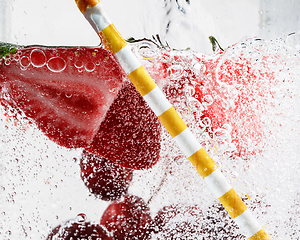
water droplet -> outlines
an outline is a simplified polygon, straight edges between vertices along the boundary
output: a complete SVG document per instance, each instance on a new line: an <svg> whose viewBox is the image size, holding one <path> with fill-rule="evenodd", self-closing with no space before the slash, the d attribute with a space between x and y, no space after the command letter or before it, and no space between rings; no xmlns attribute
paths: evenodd
<svg viewBox="0 0 300 240"><path fill-rule="evenodd" d="M30 61L29 57L25 56L23 56L22 58L21 56L20 63L21 67L26 68L30 65Z"/></svg>
<svg viewBox="0 0 300 240"><path fill-rule="evenodd" d="M30 59L33 66L37 67L41 67L45 65L46 63L46 56L44 52L42 50L38 49L34 49L31 53L30 55Z"/></svg>
<svg viewBox="0 0 300 240"><path fill-rule="evenodd" d="M81 213L77 215L76 220L77 223L84 223L85 222L87 218L85 214L83 213Z"/></svg>
<svg viewBox="0 0 300 240"><path fill-rule="evenodd" d="M89 72L91 72L95 70L95 64L92 62L88 62L85 66L85 70Z"/></svg>
<svg viewBox="0 0 300 240"><path fill-rule="evenodd" d="M48 69L54 72L59 72L63 71L66 67L66 63L64 59L60 57L54 57L48 60L47 65Z"/></svg>

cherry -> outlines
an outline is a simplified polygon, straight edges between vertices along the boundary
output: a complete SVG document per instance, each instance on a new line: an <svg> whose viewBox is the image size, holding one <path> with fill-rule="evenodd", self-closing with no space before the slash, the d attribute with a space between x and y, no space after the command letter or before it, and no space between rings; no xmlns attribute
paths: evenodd
<svg viewBox="0 0 300 240"><path fill-rule="evenodd" d="M151 238L151 228L152 220L149 208L143 199L137 196L131 195L126 195L124 198L114 202L108 206L108 207L104 212L100 222L100 224L105 226L112 233L114 238L120 240L145 240Z"/></svg>
<svg viewBox="0 0 300 240"><path fill-rule="evenodd" d="M118 165L113 162L97 156L88 152L84 150L80 161L81 177L84 183L92 194L96 195L96 196L105 201L116 200L123 196L127 193L128 188L131 181L132 180L133 170L124 168L124 167Z"/></svg>
<svg viewBox="0 0 300 240"><path fill-rule="evenodd" d="M171 240L184 239L198 239L202 234L202 224L203 215L201 209L197 206L187 206L179 204L175 204L177 205L172 205L163 207L156 215L153 222L153 230L155 233L157 239L167 239Z"/></svg>
<svg viewBox="0 0 300 240"><path fill-rule="evenodd" d="M66 222L62 225L59 225L53 229L49 235L48 234L47 240L83 240L87 239L92 240L113 240L112 236L111 235L104 226L87 221L86 222L86 218L84 214L79 214L76 219L73 219Z"/></svg>
<svg viewBox="0 0 300 240"><path fill-rule="evenodd" d="M246 237L240 234L239 231L237 224L235 223L233 219L231 219L229 215L225 209L220 203L216 203L216 204L211 205L206 213L204 218L203 221L203 233L204 239L212 239L221 240L225 239L232 240L244 240L247 238Z"/></svg>

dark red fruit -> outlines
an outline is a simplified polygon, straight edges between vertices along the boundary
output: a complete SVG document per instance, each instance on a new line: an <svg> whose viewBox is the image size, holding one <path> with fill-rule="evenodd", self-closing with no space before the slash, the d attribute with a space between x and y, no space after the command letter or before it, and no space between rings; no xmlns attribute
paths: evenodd
<svg viewBox="0 0 300 240"><path fill-rule="evenodd" d="M105 226L112 233L114 238L120 240L143 240L150 239L152 230L151 229L152 219L150 214L150 210L143 199L139 197L131 195L127 195L121 200L113 202L105 211L101 219L100 224Z"/></svg>
<svg viewBox="0 0 300 240"><path fill-rule="evenodd" d="M0 102L7 110L11 107L17 111L22 112L36 124L38 128L54 142L64 147L73 148L83 147L90 152L110 160L124 167L135 169L146 169L151 167L158 161L160 154L160 133L161 127L157 118L130 82L123 83L124 73L112 54L100 47L92 48L83 47L79 48L71 47L51 47L32 46L28 47L17 47L6 56L0 53L4 58L0 59ZM9 43L5 49L9 50Z"/></svg>
<svg viewBox="0 0 300 240"><path fill-rule="evenodd" d="M201 239L202 233L203 215L201 209L197 206L187 206L178 204L180 205L176 205L166 206L158 212L153 222L153 230L156 234L154 239L166 239L170 240L185 239Z"/></svg>
<svg viewBox="0 0 300 240"><path fill-rule="evenodd" d="M94 138L92 144L85 150L110 160L126 168L138 169L147 169L151 167L159 160L161 144L160 141L161 124L156 116L149 107L145 101L136 90L132 83L126 81L119 92L115 100L110 107L97 133Z"/></svg>
<svg viewBox="0 0 300 240"><path fill-rule="evenodd" d="M239 229L237 225L234 221L235 220L231 219L229 215L225 209L220 203L216 203L209 208L204 217L202 230L204 239L210 239L221 240L225 239L232 240L246 240L245 236L239 233Z"/></svg>
<svg viewBox="0 0 300 240"><path fill-rule="evenodd" d="M47 240L113 240L113 239L110 234L105 227L98 224L93 223L85 221L85 219L79 219L82 217L80 213L77 218L76 220L72 220L68 221L62 225L60 225L54 228L50 234L48 235ZM85 216L84 213L83 216Z"/></svg>
<svg viewBox="0 0 300 240"><path fill-rule="evenodd" d="M126 194L130 183L132 179L133 172L131 169L127 169L113 162L97 156L88 152L84 150L80 161L81 175L82 180L92 194L96 195L96 196L105 201L116 200L125 195Z"/></svg>

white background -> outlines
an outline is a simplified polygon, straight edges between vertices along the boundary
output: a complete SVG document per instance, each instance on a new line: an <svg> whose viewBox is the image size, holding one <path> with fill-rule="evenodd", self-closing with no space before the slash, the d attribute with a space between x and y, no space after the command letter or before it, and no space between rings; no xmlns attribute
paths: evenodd
<svg viewBox="0 0 300 240"><path fill-rule="evenodd" d="M174 48L185 48L189 47L196 51L207 53L211 52L210 44L207 37L213 34L220 42L225 47L231 45L245 37L254 37L259 35L259 23L261 19L259 0L233 0L229 1L211 0L192 0L190 6L183 0L178 2L185 10L185 14L179 11L174 1L154 0L102 0L105 10L110 19L121 33L125 39L130 37L139 38L151 38L152 35L158 34ZM0 23L0 40L10 42L27 45L28 44L59 45L98 45L99 41L98 37L93 31L76 7L75 1L71 0L54 0L50 1L44 0L29 0L25 1L21 0L0 0L0 11L2 10L2 20ZM166 28L169 21L171 21L169 32L166 37ZM171 10L169 15L165 14Z"/></svg>
<svg viewBox="0 0 300 240"><path fill-rule="evenodd" d="M139 38L150 38L154 35L159 34L163 41L167 41L173 48L182 49L189 47L193 50L205 53L211 53L211 47L207 37L211 35L216 37L222 46L227 47L246 37L276 38L284 34L299 30L299 17L300 1L264 0L191 0L190 5L184 0L177 0L186 13L179 11L174 1L165 0L102 0L104 8L110 19L121 33L125 39L130 37ZM0 41L11 42L21 44L66 45L99 45L99 38L94 32L78 10L74 0L54 0L50 1L44 0L0 0L0 14L2 18L0 22ZM169 21L170 23L168 35L166 33L166 28Z"/></svg>

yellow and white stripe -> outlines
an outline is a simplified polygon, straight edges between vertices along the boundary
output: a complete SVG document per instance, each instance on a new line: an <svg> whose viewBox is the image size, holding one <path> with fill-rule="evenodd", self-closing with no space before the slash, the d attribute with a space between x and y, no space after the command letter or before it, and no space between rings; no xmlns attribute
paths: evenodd
<svg viewBox="0 0 300 240"><path fill-rule="evenodd" d="M75 0L79 8L101 39L107 49L111 51L118 60L121 66L138 91L148 104L168 131L183 152L193 165L199 174L205 181L215 196L222 204L241 229L243 230L246 237L251 240L271 240L267 234L257 222L241 199L228 182L216 165L188 128L177 112L171 105L162 92L135 56L125 41L112 23L105 16L102 10L101 5L99 0Z"/></svg>

